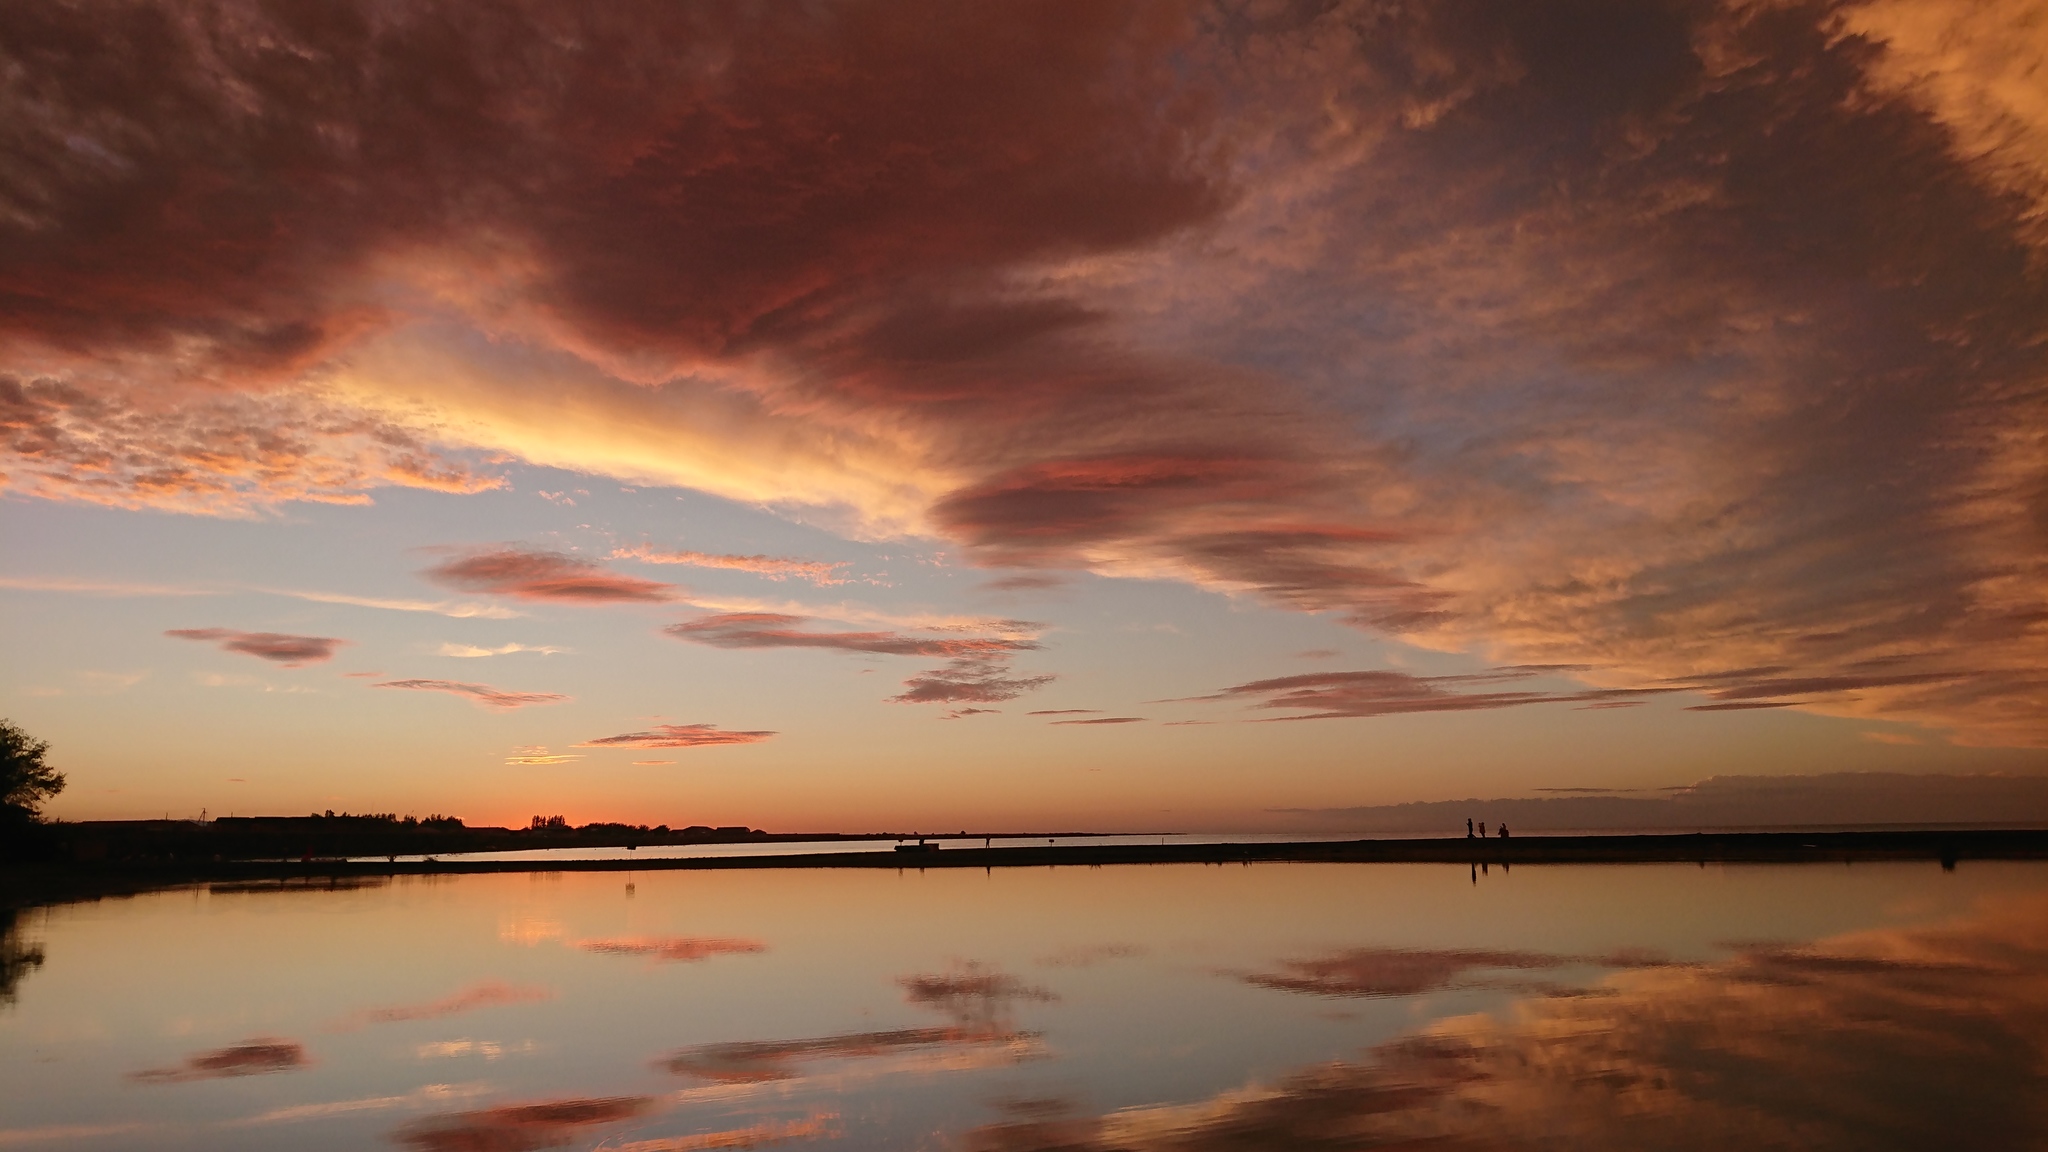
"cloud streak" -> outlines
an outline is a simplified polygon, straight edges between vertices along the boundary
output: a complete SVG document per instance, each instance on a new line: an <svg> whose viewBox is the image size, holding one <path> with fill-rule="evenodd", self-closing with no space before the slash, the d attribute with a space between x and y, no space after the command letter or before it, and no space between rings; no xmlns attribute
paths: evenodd
<svg viewBox="0 0 2048 1152"><path fill-rule="evenodd" d="M493 594L528 600L597 603L628 602L663 602L677 598L673 586L612 572L597 564L560 553L503 548L470 553L439 564L423 573L431 580L462 591Z"/></svg>
<svg viewBox="0 0 2048 1152"><path fill-rule="evenodd" d="M958 637L915 637L892 631L818 631L801 627L809 622L804 617L772 613L727 613L668 626L663 632L678 639L728 649L810 648L887 655L936 657L954 659L998 659L1039 648L1034 640L1005 636Z"/></svg>
<svg viewBox="0 0 2048 1152"><path fill-rule="evenodd" d="M773 580L799 579L820 586L843 585L851 581L838 575L839 570L850 566L850 562L821 562L763 555L741 555L682 550L665 551L644 544L613 549L610 559L632 559L647 563L681 565L704 568L744 571Z"/></svg>
<svg viewBox="0 0 2048 1152"><path fill-rule="evenodd" d="M143 1083L160 1084L241 1077L302 1069L311 1064L302 1044L294 1041L264 1038L248 1040L240 1044L189 1056L179 1066L132 1072L129 1078Z"/></svg>
<svg viewBox="0 0 2048 1152"><path fill-rule="evenodd" d="M344 1018L337 1026L344 1028L365 1024L380 1024L439 1019L491 1007L546 1001L555 998L554 990L540 986L512 984L497 980L486 980L471 985L447 996L433 1001L362 1010Z"/></svg>
<svg viewBox="0 0 2048 1152"><path fill-rule="evenodd" d="M684 748L759 743L779 734L773 731L722 730L711 724L663 724L649 730L598 738L574 745L580 748Z"/></svg>
<svg viewBox="0 0 2048 1152"><path fill-rule="evenodd" d="M654 1111L657 1103L648 1096L573 1098L425 1117L399 1129L390 1136L395 1143L424 1152L472 1152L479 1149L507 1152L529 1152L571 1143L587 1130L636 1118Z"/></svg>
<svg viewBox="0 0 2048 1152"><path fill-rule="evenodd" d="M767 946L758 940L721 937L658 937L637 936L631 937L585 939L576 942L576 948L599 954L641 956L661 961L678 962L697 962L721 955L749 954L767 952Z"/></svg>
<svg viewBox="0 0 2048 1152"><path fill-rule="evenodd" d="M214 643L222 650L250 655L291 669L330 660L338 647L349 642L343 639L262 632L249 632L220 628L168 630L164 635L175 638Z"/></svg>
<svg viewBox="0 0 2048 1152"><path fill-rule="evenodd" d="M572 697L555 693L506 690L484 684L433 679L403 679L376 683L370 687L417 691L440 692L464 697L481 707L496 711L509 711L530 706L568 702Z"/></svg>

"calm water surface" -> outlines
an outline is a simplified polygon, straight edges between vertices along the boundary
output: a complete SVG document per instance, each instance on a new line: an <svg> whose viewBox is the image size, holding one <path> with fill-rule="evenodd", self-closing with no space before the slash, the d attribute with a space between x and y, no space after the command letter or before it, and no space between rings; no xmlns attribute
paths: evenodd
<svg viewBox="0 0 2048 1152"><path fill-rule="evenodd" d="M1285 864L993 870L551 874L415 878L344 890L187 890L23 913L0 943L0 1147L97 1149L408 1149L467 1152L568 1148L669 1152L751 1147L999 1150L1453 1148L2043 1148L2048 1133L2048 865L1966 863L1950 874L1930 865L1525 867L1485 874L1437 865Z"/></svg>

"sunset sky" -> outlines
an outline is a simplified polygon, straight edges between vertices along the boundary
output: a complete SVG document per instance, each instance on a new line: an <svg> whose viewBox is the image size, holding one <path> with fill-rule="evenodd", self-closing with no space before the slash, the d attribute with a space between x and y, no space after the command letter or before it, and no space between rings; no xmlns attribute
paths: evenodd
<svg viewBox="0 0 2048 1152"><path fill-rule="evenodd" d="M49 742L71 785L50 810L71 819L335 810L821 828L1272 829L1297 810L1566 789L1661 789L1723 774L2048 771L2048 0L1159 2L109 3L10 4L0 30L0 713Z"/></svg>

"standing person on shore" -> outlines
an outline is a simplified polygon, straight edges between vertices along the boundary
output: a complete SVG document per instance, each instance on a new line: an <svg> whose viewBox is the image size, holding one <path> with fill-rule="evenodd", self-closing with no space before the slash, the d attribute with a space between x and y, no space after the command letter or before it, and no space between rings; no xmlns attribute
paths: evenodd
<svg viewBox="0 0 2048 1152"><path fill-rule="evenodd" d="M1468 817L1467 824L1467 838L1474 838L1474 823L1472 819Z"/></svg>
<svg viewBox="0 0 2048 1152"><path fill-rule="evenodd" d="M1498 826L1497 833L1498 838L1504 839L1509 837L1509 830L1506 824L1503 823Z"/></svg>

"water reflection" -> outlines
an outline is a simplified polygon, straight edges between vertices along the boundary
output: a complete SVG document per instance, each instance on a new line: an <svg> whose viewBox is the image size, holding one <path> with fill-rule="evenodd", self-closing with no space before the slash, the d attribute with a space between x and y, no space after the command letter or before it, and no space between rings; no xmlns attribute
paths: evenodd
<svg viewBox="0 0 2048 1152"><path fill-rule="evenodd" d="M983 1126L967 1134L965 1145L988 1152L1291 1149L1354 1149L1394 1147L1641 1149L1799 1148L1814 1149L2039 1148L2048 1131L2042 1067L2048 1054L2048 899L2008 901L1971 919L1932 929L1858 934L1801 948L1753 951L1725 963L1619 974L1575 997L1520 1002L1503 1020L1481 1015L1454 1019L1377 1047L1366 1060L1317 1063L1267 1085L1249 1084L1192 1105L1127 1110L1093 1118L1033 1117ZM1372 986L1415 985L1470 964L1514 966L1507 957L1440 958L1402 965Z"/></svg>
<svg viewBox="0 0 2048 1152"><path fill-rule="evenodd" d="M272 1038L258 1038L236 1045L188 1056L181 1064L173 1067L143 1070L130 1073L130 1079L145 1083L174 1083L183 1081L217 1079L287 1071L305 1067L310 1063L303 1045L297 1042Z"/></svg>
<svg viewBox="0 0 2048 1152"><path fill-rule="evenodd" d="M35 918L52 957L0 1015L0 1148L128 1149L698 1152L767 1146L1039 1152L1219 1152L1258 1148L2040 1148L2048 1138L2048 865L1828 867L1537 867L1474 889L1455 867L1352 865L1179 866L977 873L638 873L632 885L602 875L479 876L294 893L192 890L54 909ZM37 962L12 918L4 922L9 988Z"/></svg>
<svg viewBox="0 0 2048 1152"><path fill-rule="evenodd" d="M42 947L27 943L23 936L19 914L14 909L0 908L0 1006L12 1003L16 998L17 985L24 977L44 963L45 957Z"/></svg>
<svg viewBox="0 0 2048 1152"><path fill-rule="evenodd" d="M575 1140L581 1130L615 1123L649 1113L656 1102L645 1096L563 1100L510 1106L426 1118L400 1129L393 1137L400 1144L426 1152L520 1152L564 1146Z"/></svg>
<svg viewBox="0 0 2048 1152"><path fill-rule="evenodd" d="M1543 990L1554 986L1494 978L1467 978L1468 973L1507 970L1547 970L1579 965L1601 968L1662 967L1672 962L1651 950L1623 950L1603 956L1577 957L1514 951L1437 950L1358 948L1310 959L1283 961L1278 971L1246 973L1242 978L1248 983L1277 990L1332 997L1400 997L1459 987L1502 987L1520 990Z"/></svg>

